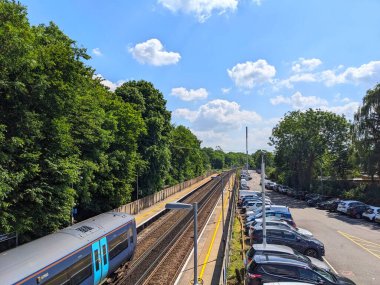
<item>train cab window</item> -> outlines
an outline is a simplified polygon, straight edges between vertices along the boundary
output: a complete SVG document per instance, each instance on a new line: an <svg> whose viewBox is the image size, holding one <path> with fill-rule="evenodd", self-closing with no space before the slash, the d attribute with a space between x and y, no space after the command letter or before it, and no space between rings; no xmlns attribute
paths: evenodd
<svg viewBox="0 0 380 285"><path fill-rule="evenodd" d="M113 240L109 242L109 259L111 260L114 258L123 251L127 249L129 245L128 232L129 231L126 231L113 239Z"/></svg>
<svg viewBox="0 0 380 285"><path fill-rule="evenodd" d="M133 244L133 231L131 227L129 230L129 235L130 243Z"/></svg>
<svg viewBox="0 0 380 285"><path fill-rule="evenodd" d="M107 265L107 256L106 245L104 245L102 246L103 258L103 264L106 265Z"/></svg>
<svg viewBox="0 0 380 285"><path fill-rule="evenodd" d="M95 257L95 264L96 270L97 272L100 268L99 255L99 251L97 250L94 251Z"/></svg>

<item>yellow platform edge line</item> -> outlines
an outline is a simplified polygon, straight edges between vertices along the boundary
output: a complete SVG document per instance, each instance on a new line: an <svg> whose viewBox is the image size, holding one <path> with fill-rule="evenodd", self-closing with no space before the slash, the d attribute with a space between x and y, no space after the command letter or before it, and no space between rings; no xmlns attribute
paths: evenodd
<svg viewBox="0 0 380 285"><path fill-rule="evenodd" d="M208 250L207 254L203 263L203 265L200 273L199 278L202 279L206 267L211 253L212 248L214 244L215 240L219 227L220 224L222 219L222 211L219 216L217 225L214 231L212 239L209 247ZM229 196L227 196L224 203L224 206L229 203L225 203L229 201Z"/></svg>

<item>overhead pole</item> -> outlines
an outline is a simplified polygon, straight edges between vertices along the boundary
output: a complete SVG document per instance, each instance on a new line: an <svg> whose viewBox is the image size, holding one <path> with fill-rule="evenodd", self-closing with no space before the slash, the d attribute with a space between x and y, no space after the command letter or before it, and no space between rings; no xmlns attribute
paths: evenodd
<svg viewBox="0 0 380 285"><path fill-rule="evenodd" d="M248 174L248 128L246 125L246 168Z"/></svg>
<svg viewBox="0 0 380 285"><path fill-rule="evenodd" d="M263 239L263 246L265 247L267 242L266 237L266 212L265 187L265 169L264 152L262 152L262 154L261 159L262 157L261 166L261 178L262 196L262 221Z"/></svg>

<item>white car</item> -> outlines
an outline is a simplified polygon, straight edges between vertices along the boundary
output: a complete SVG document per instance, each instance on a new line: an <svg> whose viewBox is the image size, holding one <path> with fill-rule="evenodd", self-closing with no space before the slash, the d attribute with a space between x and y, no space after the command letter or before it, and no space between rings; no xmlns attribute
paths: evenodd
<svg viewBox="0 0 380 285"><path fill-rule="evenodd" d="M344 200L339 203L337 209L338 212L345 213L346 215L348 207L357 205L364 204L364 203L354 200Z"/></svg>
<svg viewBox="0 0 380 285"><path fill-rule="evenodd" d="M311 237L314 235L309 231L305 229L293 227L286 222L284 221L272 221L268 220L270 221L266 221L266 225L269 226L275 226L288 229L294 230L303 235L310 237ZM251 224L249 231L249 236L256 230L260 229L261 231L263 223L261 219L261 222L257 222L253 227Z"/></svg>
<svg viewBox="0 0 380 285"><path fill-rule="evenodd" d="M370 206L370 208L362 214L362 217L371 221L374 221L375 220L375 216L378 214L380 214L380 207L378 207Z"/></svg>
<svg viewBox="0 0 380 285"><path fill-rule="evenodd" d="M256 212L258 209L262 208L263 204L262 201L258 201L254 203L247 206L247 209L246 207L247 212L250 211ZM271 202L267 201L266 202L265 204L269 206L271 205Z"/></svg>

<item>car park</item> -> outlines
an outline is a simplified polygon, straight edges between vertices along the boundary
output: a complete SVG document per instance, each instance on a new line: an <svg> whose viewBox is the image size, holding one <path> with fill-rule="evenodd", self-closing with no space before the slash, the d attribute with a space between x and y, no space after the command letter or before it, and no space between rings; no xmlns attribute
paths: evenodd
<svg viewBox="0 0 380 285"><path fill-rule="evenodd" d="M362 217L371 221L374 221L377 214L380 214L380 207L369 206L369 207L362 215Z"/></svg>
<svg viewBox="0 0 380 285"><path fill-rule="evenodd" d="M246 256L246 260L245 262L247 266L252 260L257 253L258 255L265 254L280 254L284 255L295 256L299 258L300 260L304 260L306 262L310 262L314 265L318 267L327 271L331 270L329 266L325 263L322 261L312 257L304 255L293 249L287 246L274 244L265 244L267 245L259 244L255 244L251 246L251 248L247 251Z"/></svg>
<svg viewBox="0 0 380 285"><path fill-rule="evenodd" d="M369 206L364 204L360 204L358 205L349 206L347 209L347 210L346 214L351 217L353 217L359 219L361 218L363 213L369 208Z"/></svg>
<svg viewBox="0 0 380 285"><path fill-rule="evenodd" d="M300 234L310 237L314 236L313 235L311 232L305 229L294 227L288 224L287 222L283 221L266 221L266 226L273 226L286 229L293 230ZM255 230L262 229L263 223L261 222L259 223L255 223L255 225L251 225L250 228L249 233L250 237L251 235Z"/></svg>
<svg viewBox="0 0 380 285"><path fill-rule="evenodd" d="M365 205L364 203L354 200L343 200L338 204L337 211L342 213L346 214L347 212L348 207L358 205Z"/></svg>
<svg viewBox="0 0 380 285"><path fill-rule="evenodd" d="M295 257L287 256L279 254L263 254L261 255L255 255L253 260L249 264L247 268L246 280L246 284L251 285L262 284L266 282L280 282L284 281L289 282L307 282L313 284L336 285L336 284L343 285L355 285L355 283L349 279L319 268L310 262L302 261Z"/></svg>
<svg viewBox="0 0 380 285"><path fill-rule="evenodd" d="M276 244L288 246L308 256L317 258L321 258L325 253L324 244L315 238L302 235L293 230L285 229L280 228L272 226L268 226L266 229L267 237L267 244ZM262 243L263 239L262 234L262 230L255 230L253 234L250 238L252 244L257 243Z"/></svg>

